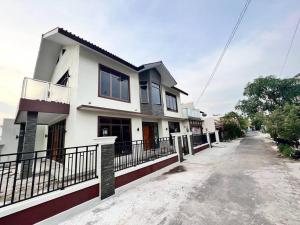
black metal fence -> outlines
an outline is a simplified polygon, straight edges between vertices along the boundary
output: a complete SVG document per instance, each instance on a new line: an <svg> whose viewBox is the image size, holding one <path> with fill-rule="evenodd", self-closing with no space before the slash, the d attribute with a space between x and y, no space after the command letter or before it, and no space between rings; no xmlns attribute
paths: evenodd
<svg viewBox="0 0 300 225"><path fill-rule="evenodd" d="M192 140L193 144L192 142L193 147L207 143L209 142L207 142L207 138L206 134L193 134L192 136Z"/></svg>
<svg viewBox="0 0 300 225"><path fill-rule="evenodd" d="M150 161L172 154L176 152L175 148L173 144L175 141L167 137L165 138L157 138L151 141L146 141L142 140L126 142L119 142L115 143L115 153L114 170L119 171L131 167Z"/></svg>
<svg viewBox="0 0 300 225"><path fill-rule="evenodd" d="M0 155L0 208L12 204L41 195L86 181L97 178L97 145L90 145L88 146L83 146L67 148L52 150L38 151L23 153Z"/></svg>

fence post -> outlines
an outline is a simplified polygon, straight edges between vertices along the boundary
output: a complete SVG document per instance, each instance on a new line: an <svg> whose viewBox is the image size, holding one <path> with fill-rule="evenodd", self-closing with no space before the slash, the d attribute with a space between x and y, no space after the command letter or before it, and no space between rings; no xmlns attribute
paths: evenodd
<svg viewBox="0 0 300 225"><path fill-rule="evenodd" d="M100 178L100 193L101 199L107 198L115 193L115 179L114 166L115 150L115 146L114 144L117 137L115 136L107 136L105 137L99 137L95 139L96 143L99 144L99 150L97 156L97 161L101 163L101 165L97 167L98 171L97 172Z"/></svg>
<svg viewBox="0 0 300 225"><path fill-rule="evenodd" d="M215 130L215 132L216 142L219 143L220 141L219 135L219 131L217 130Z"/></svg>
<svg viewBox="0 0 300 225"><path fill-rule="evenodd" d="M193 155L194 154L193 150L192 137L192 132L188 132L187 134L187 138L189 150L189 154Z"/></svg>
<svg viewBox="0 0 300 225"><path fill-rule="evenodd" d="M207 138L207 142L208 142L210 149L212 147L211 144L210 135L208 131L206 133Z"/></svg>

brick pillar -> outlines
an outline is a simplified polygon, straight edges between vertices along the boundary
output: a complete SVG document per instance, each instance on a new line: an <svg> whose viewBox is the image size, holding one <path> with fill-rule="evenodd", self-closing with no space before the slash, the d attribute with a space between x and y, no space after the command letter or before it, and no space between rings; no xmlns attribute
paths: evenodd
<svg viewBox="0 0 300 225"><path fill-rule="evenodd" d="M98 166L99 170L98 169L97 174L100 174L100 187L101 199L104 199L110 196L115 194L115 178L114 165L115 151L115 147L114 143L115 143L116 136L110 136L106 137L100 137L94 140L99 144L100 153L99 151L98 154L101 158L98 162L101 162L101 166Z"/></svg>
<svg viewBox="0 0 300 225"><path fill-rule="evenodd" d="M31 111L27 112L27 119L25 129L24 140L23 149L22 153L30 152L34 152L36 133L38 114L38 112L29 112ZM33 153L30 153L26 154L22 154L22 160L26 160L27 161L22 161L21 171L21 175L22 179L24 179L30 176L32 176L32 164L33 164L32 160L27 160L25 159L32 159L34 154Z"/></svg>
<svg viewBox="0 0 300 225"><path fill-rule="evenodd" d="M178 140L177 138L178 142L178 146L179 160L181 162L185 159L183 159L182 144L182 140L181 136L178 136Z"/></svg>

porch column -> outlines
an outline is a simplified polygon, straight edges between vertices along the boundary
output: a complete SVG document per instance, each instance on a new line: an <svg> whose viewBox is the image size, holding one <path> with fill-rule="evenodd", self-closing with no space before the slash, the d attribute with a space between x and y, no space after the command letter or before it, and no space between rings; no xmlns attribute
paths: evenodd
<svg viewBox="0 0 300 225"><path fill-rule="evenodd" d="M38 112L32 112L28 111L27 114L27 119L25 129L24 140L23 149L22 153L26 153L28 154L22 154L22 160L26 160L22 162L21 171L21 175L22 179L32 176L32 167L33 161L28 159L32 159L34 154L33 153L35 145L36 131L37 126ZM31 153L27 153L28 152L33 152Z"/></svg>
<svg viewBox="0 0 300 225"><path fill-rule="evenodd" d="M206 135L207 137L207 141L209 145L210 149L212 147L211 144L210 135L208 131L207 131Z"/></svg>
<svg viewBox="0 0 300 225"><path fill-rule="evenodd" d="M219 135L219 131L217 130L215 130L215 132L216 142L219 143L220 141Z"/></svg>
<svg viewBox="0 0 300 225"><path fill-rule="evenodd" d="M98 168L97 174L100 175L100 188L100 193L101 199L104 199L110 196L115 194L115 179L114 166L115 150L115 146L114 144L117 137L115 136L108 136L106 137L99 137L95 139L96 143L100 145L99 146L98 157L97 162L101 162L101 166L96 167Z"/></svg>

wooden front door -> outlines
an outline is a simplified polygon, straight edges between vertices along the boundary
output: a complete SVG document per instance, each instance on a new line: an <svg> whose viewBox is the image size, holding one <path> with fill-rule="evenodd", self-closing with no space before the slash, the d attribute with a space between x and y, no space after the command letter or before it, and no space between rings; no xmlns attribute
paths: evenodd
<svg viewBox="0 0 300 225"><path fill-rule="evenodd" d="M157 123L143 122L143 134L144 146L145 150L152 149L156 147L156 139L158 139L158 127Z"/></svg>
<svg viewBox="0 0 300 225"><path fill-rule="evenodd" d="M61 121L48 127L48 137L47 148L49 151L47 152L47 156L53 160L59 161L61 160L64 149L65 133L65 120Z"/></svg>

